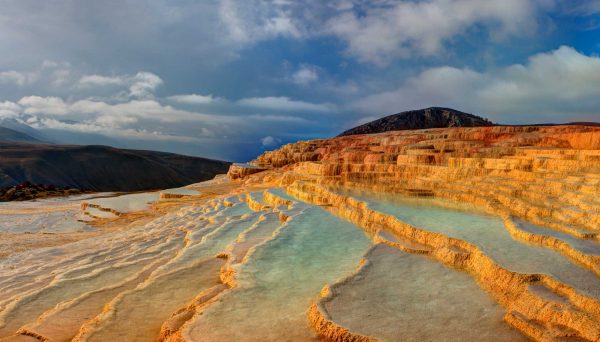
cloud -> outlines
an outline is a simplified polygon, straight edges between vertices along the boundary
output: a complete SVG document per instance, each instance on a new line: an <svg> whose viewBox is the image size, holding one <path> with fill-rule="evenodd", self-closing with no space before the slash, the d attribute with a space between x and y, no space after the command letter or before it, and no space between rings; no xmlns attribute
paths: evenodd
<svg viewBox="0 0 600 342"><path fill-rule="evenodd" d="M185 142L198 142L197 138L178 135L171 135L158 131L151 131L143 129L122 128L118 129L93 122L66 122L51 118L40 118L28 121L31 127L38 129L44 129L61 130L80 133L88 133L102 134L108 136L117 137L130 140L131 139L154 140Z"/></svg>
<svg viewBox="0 0 600 342"><path fill-rule="evenodd" d="M69 107L61 98L55 97L27 96L22 98L18 101L19 105L24 106L24 114L36 114L59 115L65 115L70 113L71 111Z"/></svg>
<svg viewBox="0 0 600 342"><path fill-rule="evenodd" d="M0 83L12 83L21 86L34 82L37 78L36 74L29 72L20 72L12 70L0 72Z"/></svg>
<svg viewBox="0 0 600 342"><path fill-rule="evenodd" d="M22 113L29 115L40 115L44 117L67 117L76 121L89 120L112 127L121 127L128 124L137 123L141 120L174 124L188 122L195 122L207 125L214 125L234 122L235 118L226 116L186 111L163 105L153 99L133 100L127 102L114 104L93 100L81 100L73 102L66 102L61 98L53 97L27 96L18 101Z"/></svg>
<svg viewBox="0 0 600 342"><path fill-rule="evenodd" d="M119 76L107 76L97 75L85 75L79 80L79 84L85 86L93 85L94 86L120 85L124 85L126 82L126 78Z"/></svg>
<svg viewBox="0 0 600 342"><path fill-rule="evenodd" d="M266 136L261 139L262 146L266 148L272 148L277 146L281 144L281 140L272 136Z"/></svg>
<svg viewBox="0 0 600 342"><path fill-rule="evenodd" d="M4 102L0 102L0 118L13 118L18 116L21 111L21 107L16 103L9 101L2 101Z"/></svg>
<svg viewBox="0 0 600 342"><path fill-rule="evenodd" d="M506 35L522 35L535 29L537 11L543 1L525 0L483 1L463 0L431 0L422 2L406 1L383 1L361 12L354 10L343 11L327 21L325 31L348 43L347 52L361 61L384 65L396 58L404 58L416 55L432 55L441 51L445 44L457 36L467 33L470 29L480 26L487 27L493 36Z"/></svg>
<svg viewBox="0 0 600 342"><path fill-rule="evenodd" d="M57 62L48 60L44 60L41 64L28 71L15 71L17 70L0 71L0 83L16 85L23 89L26 89L39 83L43 83L55 88L64 86L71 82L71 73L72 73L70 64L66 62Z"/></svg>
<svg viewBox="0 0 600 342"><path fill-rule="evenodd" d="M252 120L261 121L273 122L292 123L308 123L309 121L304 118L296 116L278 115L251 114L244 117Z"/></svg>
<svg viewBox="0 0 600 342"><path fill-rule="evenodd" d="M440 67L427 69L415 77L409 79L397 89L368 96L353 103L352 107L366 113L386 114L400 111L437 105L447 106L479 113L501 123L536 123L550 121L598 120L600 104L600 57L581 54L571 47L563 46L556 50L531 56L526 64L518 64L481 73L468 68Z"/></svg>
<svg viewBox="0 0 600 342"><path fill-rule="evenodd" d="M129 91L124 95L127 97L144 99L142 98L153 98L156 89L163 84L163 80L157 75L151 72L141 71L134 75L126 75L106 76L94 74L90 75L85 75L80 78L77 85L82 88L116 86L127 87Z"/></svg>
<svg viewBox="0 0 600 342"><path fill-rule="evenodd" d="M600 2L593 0L585 0L577 2L570 0L563 0L562 5L564 6L564 10L568 13L579 15L590 16L595 14L600 13Z"/></svg>
<svg viewBox="0 0 600 342"><path fill-rule="evenodd" d="M313 65L303 64L292 76L292 81L299 85L305 86L312 83L317 81L319 79L319 75L317 67Z"/></svg>
<svg viewBox="0 0 600 342"><path fill-rule="evenodd" d="M189 104L207 104L223 100L221 98L215 97L211 94L212 95L189 94L184 95L175 95L167 97L167 99L180 103Z"/></svg>
<svg viewBox="0 0 600 342"><path fill-rule="evenodd" d="M281 36L292 38L299 38L303 36L302 28L298 24L293 15L292 10L296 5L292 2L287 1L251 0L243 1L225 0L221 0L219 8L219 17L226 30L228 39L240 43L252 43Z"/></svg>
<svg viewBox="0 0 600 342"><path fill-rule="evenodd" d="M308 102L293 100L287 97L255 97L251 98L247 98L237 101L238 104L243 106L267 109L271 110L290 111L322 112L330 112L335 111L335 107L331 104L324 103L318 104Z"/></svg>
<svg viewBox="0 0 600 342"><path fill-rule="evenodd" d="M132 78L133 82L129 88L129 92L130 96L140 98L152 97L155 90L161 85L162 85L163 81L160 77L152 73L148 72L139 72Z"/></svg>

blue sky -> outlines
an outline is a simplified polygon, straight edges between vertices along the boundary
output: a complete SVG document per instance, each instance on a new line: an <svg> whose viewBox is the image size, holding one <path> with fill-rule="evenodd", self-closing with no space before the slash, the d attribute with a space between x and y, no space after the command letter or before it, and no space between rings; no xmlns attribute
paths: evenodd
<svg viewBox="0 0 600 342"><path fill-rule="evenodd" d="M484 116L498 123L509 124L584 121L600 121L600 1L536 0L426 0L373 0L305 1L275 0L135 1L131 0L75 1L0 0L0 123L27 124L54 141L67 143L108 144L120 147L152 149L238 161L251 159L261 152L292 141L333 136L350 127L391 113L432 106L446 106Z"/></svg>

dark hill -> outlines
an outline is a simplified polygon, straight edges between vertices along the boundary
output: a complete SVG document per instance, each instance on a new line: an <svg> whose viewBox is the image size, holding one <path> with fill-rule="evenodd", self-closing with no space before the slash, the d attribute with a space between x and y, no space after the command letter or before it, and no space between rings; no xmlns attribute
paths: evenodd
<svg viewBox="0 0 600 342"><path fill-rule="evenodd" d="M430 108L408 111L395 114L361 125L345 131L338 136L378 133L397 130L407 130L433 128L490 126L495 125L491 122L478 116L458 111L450 108L430 107Z"/></svg>
<svg viewBox="0 0 600 342"><path fill-rule="evenodd" d="M130 191L171 188L211 179L217 174L226 173L231 163L227 162L162 152L120 149L104 146L49 145L45 144L31 144L7 142L0 142L0 187L12 186L26 181L36 184L49 184L59 187L70 187L87 190L102 191Z"/></svg>
<svg viewBox="0 0 600 342"><path fill-rule="evenodd" d="M26 134L9 128L3 127L0 126L0 141L21 142L31 142L40 143L41 141L33 137Z"/></svg>

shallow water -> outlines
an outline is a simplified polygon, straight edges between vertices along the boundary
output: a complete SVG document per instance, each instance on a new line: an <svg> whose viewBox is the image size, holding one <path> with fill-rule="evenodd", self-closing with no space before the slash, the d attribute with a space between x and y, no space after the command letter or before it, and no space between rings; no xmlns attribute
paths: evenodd
<svg viewBox="0 0 600 342"><path fill-rule="evenodd" d="M522 230L528 232L535 234L555 237L565 242L574 248L584 253L592 255L600 255L600 243L595 241L591 240L580 239L569 234L535 225L520 219L516 219L517 227Z"/></svg>
<svg viewBox="0 0 600 342"><path fill-rule="evenodd" d="M95 229L83 222L87 218L81 214L80 203L86 200L95 198L102 196L110 195L110 193L97 193L95 194L86 194L63 197L56 197L26 201L0 202L0 233L22 234L25 233L62 233L85 232L95 231Z"/></svg>
<svg viewBox="0 0 600 342"><path fill-rule="evenodd" d="M90 226L77 220L79 212L79 209L68 209L70 210L22 214L0 214L0 232L15 233L64 233L90 231L95 230Z"/></svg>
<svg viewBox="0 0 600 342"><path fill-rule="evenodd" d="M125 212L140 211L148 208L150 203L157 201L159 198L160 192L150 192L148 193L140 193L124 195L114 197L100 198L88 201L88 203L98 205L104 208L109 208L114 209L120 212Z"/></svg>
<svg viewBox="0 0 600 342"><path fill-rule="evenodd" d="M114 209L123 213L128 212L139 211L147 209L151 203L158 201L161 193L168 193L186 195L196 195L200 192L187 188L183 187L151 192L137 193L118 196L114 197L98 198L87 201L88 203L100 205L101 207Z"/></svg>
<svg viewBox="0 0 600 342"><path fill-rule="evenodd" d="M204 290L219 284L219 270L225 262L221 259L210 259L197 265L158 277L154 280L127 293L115 304L111 316L101 324L99 329L89 336L88 341L155 341L159 333L162 323L170 317L176 310L192 301L194 297Z"/></svg>
<svg viewBox="0 0 600 342"><path fill-rule="evenodd" d="M367 255L370 264L357 275L353 276L343 285L335 287L336 296L330 301L324 303L324 306L335 322L349 329L351 332L374 337L382 341L492 341L524 341L528 340L503 322L504 309L495 303L476 283L468 274L447 268L439 263L424 256L405 253L395 248L380 244L373 248Z"/></svg>
<svg viewBox="0 0 600 342"><path fill-rule="evenodd" d="M211 257L222 251L237 238L239 234L250 228L258 222L259 214L252 214L237 220L227 221L221 224L218 223L206 228L206 233L195 237L196 241L192 241L190 245L182 249L179 255L165 266L166 269L173 269L185 266L196 261Z"/></svg>
<svg viewBox="0 0 600 342"><path fill-rule="evenodd" d="M220 301L207 309L197 320L191 323L184 333L192 340L229 341L255 341L280 340L283 335L285 340L316 340L315 334L308 325L306 311L318 295L323 286L353 271L356 267L362 255L370 245L370 241L364 233L354 225L336 218L319 207L308 207L303 213L296 217L283 228L277 238L259 248L240 269L238 277L239 287L224 295Z"/></svg>
<svg viewBox="0 0 600 342"><path fill-rule="evenodd" d="M183 187L184 188L176 188L159 191L162 193L174 194L185 195L198 195L199 193L198 191L191 189Z"/></svg>
<svg viewBox="0 0 600 342"><path fill-rule="evenodd" d="M478 212L462 211L444 208L434 205L441 200L400 196L394 196L362 193L354 196L369 203L372 209L396 216L402 221L421 228L470 242L480 247L484 253L496 261L500 266L516 272L525 273L541 273L549 275L560 281L573 287L583 294L600 298L600 278L590 271L574 263L557 251L521 242L512 238L500 218Z"/></svg>
<svg viewBox="0 0 600 342"><path fill-rule="evenodd" d="M231 207L227 207L217 214L217 216L229 217L233 217L242 215L247 214L251 212L250 208L244 203L236 203Z"/></svg>
<svg viewBox="0 0 600 342"><path fill-rule="evenodd" d="M287 200L291 200L296 202L299 201L295 198L287 194L283 188L272 188L267 190L265 190L280 197Z"/></svg>

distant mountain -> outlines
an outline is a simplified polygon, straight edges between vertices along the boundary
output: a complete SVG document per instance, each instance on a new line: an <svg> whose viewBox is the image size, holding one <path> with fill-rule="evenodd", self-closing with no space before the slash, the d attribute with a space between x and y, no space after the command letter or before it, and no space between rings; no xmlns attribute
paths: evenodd
<svg viewBox="0 0 600 342"><path fill-rule="evenodd" d="M458 111L450 108L430 107L430 108L408 111L395 114L361 125L345 131L338 136L344 136L362 134L367 134L398 130L408 130L432 128L490 126L495 125L490 121L478 116Z"/></svg>
<svg viewBox="0 0 600 342"><path fill-rule="evenodd" d="M4 127L27 135L36 139L36 141L50 143L54 141L47 137L42 133L30 126L26 124L19 120L12 118L0 118L0 127Z"/></svg>
<svg viewBox="0 0 600 342"><path fill-rule="evenodd" d="M21 132L11 129L4 127L0 127L0 141L19 142L41 143L41 141L33 137Z"/></svg>
<svg viewBox="0 0 600 342"><path fill-rule="evenodd" d="M0 187L12 186L27 181L36 184L48 184L60 187L70 187L87 190L104 191L130 191L171 188L211 179L217 174L226 173L230 163L221 161L162 152L120 149L104 146L53 145L13 142L0 142Z"/></svg>

